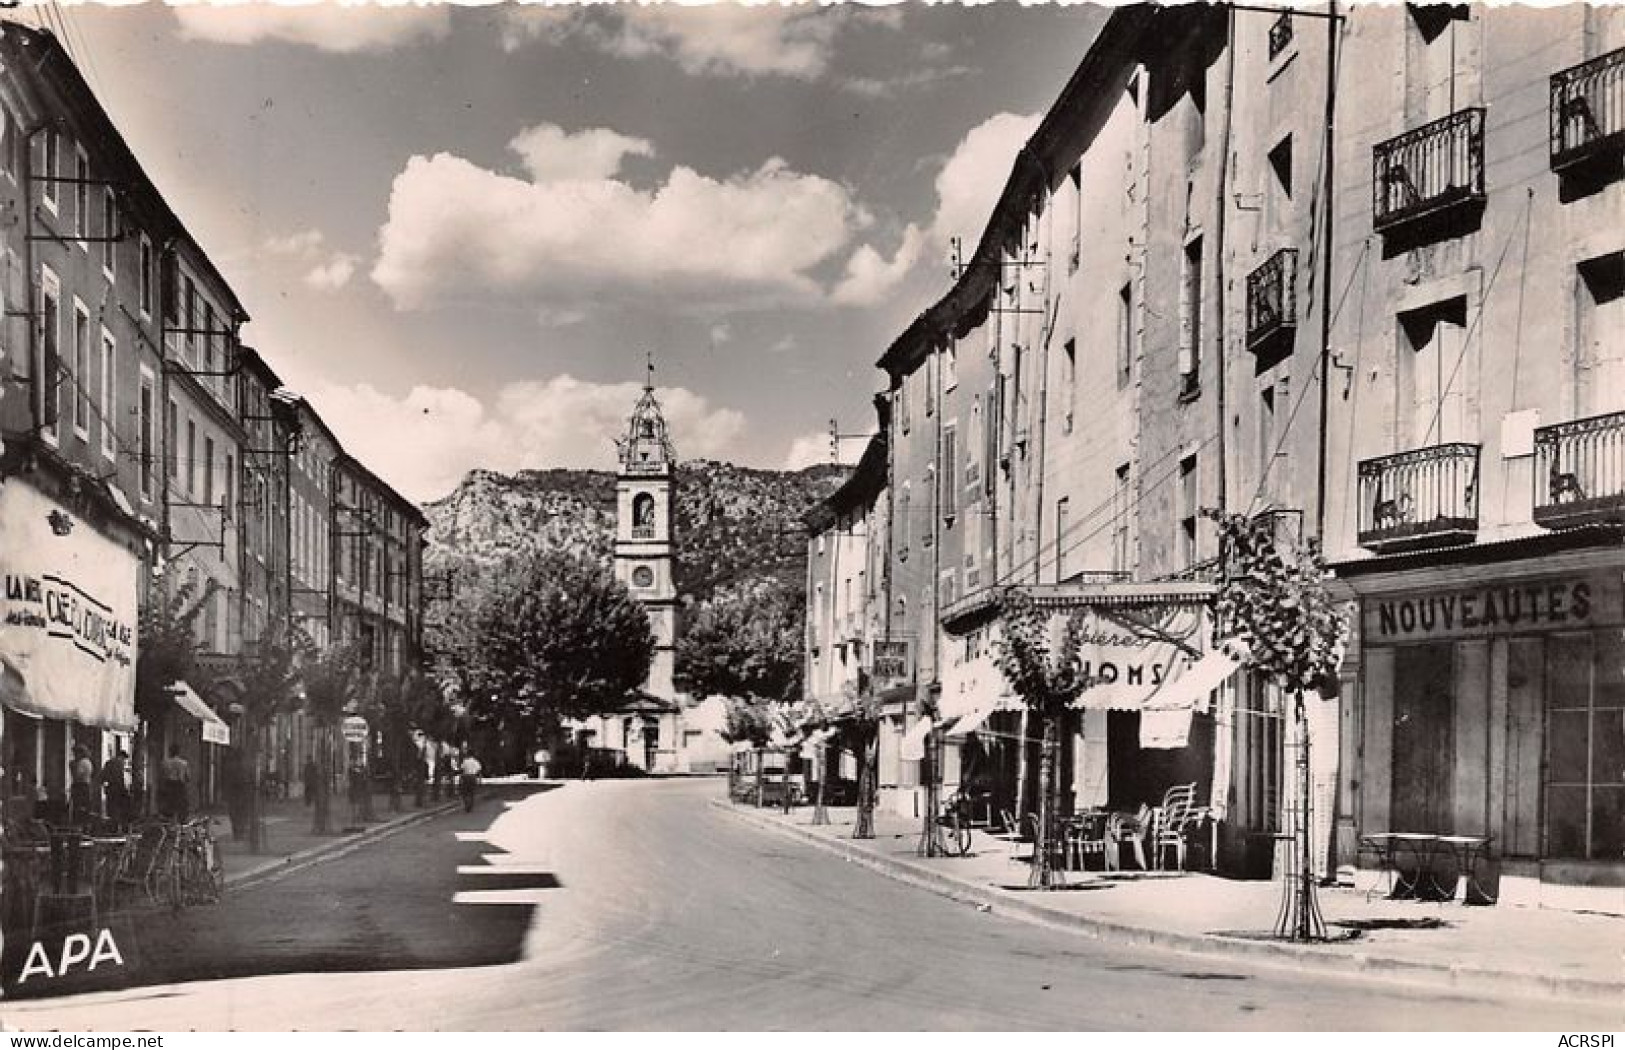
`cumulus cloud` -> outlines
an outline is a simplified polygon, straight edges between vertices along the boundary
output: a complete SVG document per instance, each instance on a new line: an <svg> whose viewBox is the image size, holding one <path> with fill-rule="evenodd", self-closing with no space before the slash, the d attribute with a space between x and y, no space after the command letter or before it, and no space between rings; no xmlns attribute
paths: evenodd
<svg viewBox="0 0 1625 1050"><path fill-rule="evenodd" d="M841 305L872 306L882 302L898 288L919 262L928 238L926 232L911 224L905 230L896 252L889 261L870 245L861 245L847 261L844 276L832 291L831 299Z"/></svg>
<svg viewBox="0 0 1625 1050"><path fill-rule="evenodd" d="M869 224L870 216L838 182L797 172L775 157L753 170L718 180L681 165L672 169L662 185L644 191L616 176L626 156L653 152L646 142L604 130L568 133L546 124L517 135L512 146L532 172L527 179L493 171L449 153L412 157L394 180L372 277L400 309L423 308L443 299L528 296L545 305L572 305L584 300L653 300L689 307L732 305L746 308L816 301L823 292L809 272L845 249L855 231ZM550 162L537 155L545 142L560 146L562 157Z"/></svg>
<svg viewBox="0 0 1625 1050"><path fill-rule="evenodd" d="M661 57L674 62L691 75L750 76L774 75L811 81L828 71L836 33L856 20L893 26L900 24L901 13L826 8L811 4L794 5L719 3L699 6L668 3L610 8L519 8L508 11L502 30L502 46L511 51L533 40L555 44L578 40L616 57L637 58Z"/></svg>
<svg viewBox="0 0 1625 1050"><path fill-rule="evenodd" d="M625 158L632 155L654 156L654 148L647 140L623 135L607 129L591 129L570 133L555 125L543 124L524 130L512 139L510 146L519 156L535 182L580 180L597 181L609 179L618 173Z"/></svg>
<svg viewBox="0 0 1625 1050"><path fill-rule="evenodd" d="M320 230L312 228L285 235L274 235L266 238L263 244L264 250L275 255L299 258L308 258L320 250L326 238Z"/></svg>
<svg viewBox="0 0 1625 1050"><path fill-rule="evenodd" d="M939 245L946 245L951 237L962 237L968 253L979 238L1012 168L1017 154L1038 125L1042 116L1001 113L972 129L956 147L936 179L938 207L931 231Z"/></svg>
<svg viewBox="0 0 1625 1050"><path fill-rule="evenodd" d="M961 237L966 255L974 250L1018 153L1037 125L1041 116L1000 113L969 131L949 156L935 180L937 211L926 227L907 225L896 249L889 259L871 244L862 244L847 257L843 274L831 292L830 300L839 305L862 307L878 305L894 293L924 264L941 264L953 237Z"/></svg>
<svg viewBox="0 0 1625 1050"><path fill-rule="evenodd" d="M828 432L814 432L797 437L791 442L782 467L789 472L815 465L830 463L830 437Z"/></svg>
<svg viewBox="0 0 1625 1050"><path fill-rule="evenodd" d="M470 468L483 467L508 472L526 468L565 467L609 469L615 462L614 438L620 436L642 389L637 383L598 384L565 375L542 381L521 381L504 386L488 403L459 388L416 386L400 397L365 383L354 386L318 384L309 391L310 399L349 450L412 500L436 499L452 489ZM704 397L684 388L657 389L677 449L683 458L735 457L746 426L744 413L712 404Z"/></svg>
<svg viewBox="0 0 1625 1050"><path fill-rule="evenodd" d="M304 281L311 288L322 291L335 291L347 285L353 275L360 260L358 256L342 252L336 254L329 260L314 267L305 274Z"/></svg>
<svg viewBox="0 0 1625 1050"><path fill-rule="evenodd" d="M346 286L354 275L361 260L359 256L345 251L329 251L325 235L319 229L309 228L288 234L268 236L262 243L263 250L269 255L290 260L304 266L303 282L309 287L321 291L335 291Z"/></svg>
<svg viewBox="0 0 1625 1050"><path fill-rule="evenodd" d="M328 51L346 53L388 50L423 41L443 38L450 29L449 7L442 5L408 5L398 2L366 5L348 2L334 3L311 1L275 4L259 2L195 3L174 7L183 38L237 45L276 41L309 46Z"/></svg>

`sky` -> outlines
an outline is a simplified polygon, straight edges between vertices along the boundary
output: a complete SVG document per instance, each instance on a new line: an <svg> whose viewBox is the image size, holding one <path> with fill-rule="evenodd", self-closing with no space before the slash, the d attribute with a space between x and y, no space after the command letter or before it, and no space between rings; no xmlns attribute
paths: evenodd
<svg viewBox="0 0 1625 1050"><path fill-rule="evenodd" d="M830 460L829 419L851 435L873 430L874 362L902 329L949 286L950 237L975 243L1018 150L1083 56L1106 13L1100 8L1001 4L981 6L399 6L65 7L69 48L146 170L252 314L243 334L292 387L308 397L350 451L412 499L431 500L447 494L470 468L608 467L653 354L657 385L680 456L787 469ZM843 442L841 459L855 460L862 440Z"/></svg>

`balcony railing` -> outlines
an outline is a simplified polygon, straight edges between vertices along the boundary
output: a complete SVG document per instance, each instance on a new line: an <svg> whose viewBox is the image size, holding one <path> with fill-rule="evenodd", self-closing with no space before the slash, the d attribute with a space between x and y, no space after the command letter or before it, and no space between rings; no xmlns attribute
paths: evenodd
<svg viewBox="0 0 1625 1050"><path fill-rule="evenodd" d="M1281 54L1290 44L1293 38L1293 25L1290 11L1283 11L1275 21L1271 24L1268 35L1268 57L1272 60Z"/></svg>
<svg viewBox="0 0 1625 1050"><path fill-rule="evenodd" d="M1358 541L1361 547L1383 553L1470 543L1476 537L1478 517L1479 444L1454 443L1413 450L1358 463Z"/></svg>
<svg viewBox="0 0 1625 1050"><path fill-rule="evenodd" d="M1248 350L1256 352L1290 340L1296 328L1296 295L1297 249L1286 248L1277 252L1250 274L1247 279L1246 324Z"/></svg>
<svg viewBox="0 0 1625 1050"><path fill-rule="evenodd" d="M1597 416L1536 429L1535 434L1533 521L1547 528L1568 528L1592 524L1625 522L1625 412Z"/></svg>
<svg viewBox="0 0 1625 1050"><path fill-rule="evenodd" d="M631 532L633 540L652 540L656 538L656 529L654 525L635 525L632 526Z"/></svg>
<svg viewBox="0 0 1625 1050"><path fill-rule="evenodd" d="M1561 172L1606 155L1618 156L1625 148L1625 47L1552 75L1550 79L1550 159L1552 170Z"/></svg>
<svg viewBox="0 0 1625 1050"><path fill-rule="evenodd" d="M1376 145L1373 150L1374 228L1379 232L1470 202L1482 202L1485 194L1483 152L1483 108L1465 109Z"/></svg>

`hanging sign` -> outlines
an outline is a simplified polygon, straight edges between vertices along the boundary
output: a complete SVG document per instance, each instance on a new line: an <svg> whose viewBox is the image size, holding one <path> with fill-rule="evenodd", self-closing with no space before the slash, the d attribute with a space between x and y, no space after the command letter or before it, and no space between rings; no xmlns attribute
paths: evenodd
<svg viewBox="0 0 1625 1050"><path fill-rule="evenodd" d="M19 479L0 486L0 659L18 679L18 687L7 691L7 703L24 713L74 721L91 726L130 732L136 725L134 702L139 558Z"/></svg>
<svg viewBox="0 0 1625 1050"><path fill-rule="evenodd" d="M368 722L359 716L348 716L343 720L342 731L345 740L351 742L362 742L366 740L368 735Z"/></svg>

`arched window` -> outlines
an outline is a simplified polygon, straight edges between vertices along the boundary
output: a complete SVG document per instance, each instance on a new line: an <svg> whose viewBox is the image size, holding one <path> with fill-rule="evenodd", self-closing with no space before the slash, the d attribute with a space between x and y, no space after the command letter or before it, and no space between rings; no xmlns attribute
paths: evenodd
<svg viewBox="0 0 1625 1050"><path fill-rule="evenodd" d="M633 524L635 529L653 529L655 524L655 502L653 496L648 493L638 493L633 499Z"/></svg>

